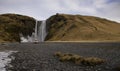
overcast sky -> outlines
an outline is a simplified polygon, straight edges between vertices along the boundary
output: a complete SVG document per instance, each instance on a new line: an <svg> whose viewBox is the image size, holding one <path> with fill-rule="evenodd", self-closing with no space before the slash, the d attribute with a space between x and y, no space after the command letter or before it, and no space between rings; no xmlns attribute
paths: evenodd
<svg viewBox="0 0 120 71"><path fill-rule="evenodd" d="M41 20L46 19L52 15L56 14L57 13L75 14L88 15L89 15L101 17L107 18L112 20L120 22L120 0L0 0L0 14L9 13L15 13L25 15L31 16L39 20Z"/></svg>

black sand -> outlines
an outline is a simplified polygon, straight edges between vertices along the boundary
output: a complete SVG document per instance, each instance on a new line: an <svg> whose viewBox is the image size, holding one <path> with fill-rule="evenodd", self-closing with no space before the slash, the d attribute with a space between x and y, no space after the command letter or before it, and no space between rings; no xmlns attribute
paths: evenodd
<svg viewBox="0 0 120 71"><path fill-rule="evenodd" d="M120 66L120 43L77 43L79 42L74 43L70 42L66 43L67 42L62 43L58 42L57 43L53 42L47 42L45 43L41 43L37 44L31 43L14 43L0 44L0 50L13 50L18 51L18 52L11 55L10 57L12 56L16 57L15 58L11 63L12 66L6 66L7 70L8 71L118 71L115 68L118 66ZM82 56L89 57L97 57L101 58L106 59L106 62L100 65L94 66L77 65L73 63L69 62L60 62L55 56L54 58L53 54L58 51L66 53L69 53L78 54Z"/></svg>

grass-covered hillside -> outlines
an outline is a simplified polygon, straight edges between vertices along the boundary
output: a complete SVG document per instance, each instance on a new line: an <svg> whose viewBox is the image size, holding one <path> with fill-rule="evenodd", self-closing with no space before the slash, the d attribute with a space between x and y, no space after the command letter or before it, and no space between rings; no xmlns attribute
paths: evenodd
<svg viewBox="0 0 120 71"><path fill-rule="evenodd" d="M47 20L47 27L49 31L48 36L47 34L46 40L51 41L114 41L112 40L116 41L120 41L120 23L114 22L115 21L110 21L106 19L97 17L89 16L75 15L61 14L57 14L52 16L48 19Z"/></svg>
<svg viewBox="0 0 120 71"><path fill-rule="evenodd" d="M20 42L20 34L19 36L20 33L24 35L24 36L31 35L34 30L35 24L35 19L31 17L21 15L17 14L0 14L0 42Z"/></svg>

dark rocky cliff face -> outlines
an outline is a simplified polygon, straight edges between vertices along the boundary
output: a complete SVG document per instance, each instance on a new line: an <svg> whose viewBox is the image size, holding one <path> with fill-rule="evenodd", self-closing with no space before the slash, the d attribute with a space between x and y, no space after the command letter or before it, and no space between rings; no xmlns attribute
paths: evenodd
<svg viewBox="0 0 120 71"><path fill-rule="evenodd" d="M100 41L109 40L107 41L111 40L120 41L120 23L119 23L112 21L102 18L90 16L75 15L61 14L57 14L55 15L54 15L47 19L47 26L48 34L46 38L47 41Z"/></svg>
<svg viewBox="0 0 120 71"><path fill-rule="evenodd" d="M29 35L32 35L32 32L34 32L35 24L35 19L31 17L21 15L17 14L1 14L0 17L0 41L3 42L20 42L20 34L19 36L20 33L24 35L22 36L26 36L25 37Z"/></svg>

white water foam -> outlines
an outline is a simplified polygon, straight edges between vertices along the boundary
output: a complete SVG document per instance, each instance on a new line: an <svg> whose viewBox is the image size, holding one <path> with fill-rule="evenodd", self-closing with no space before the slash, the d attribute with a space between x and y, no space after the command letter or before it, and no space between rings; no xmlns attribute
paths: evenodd
<svg viewBox="0 0 120 71"><path fill-rule="evenodd" d="M14 52L17 52L15 51L5 51L3 52L4 51L0 52L0 71L6 71L5 66L10 63L12 59L8 57L8 56Z"/></svg>
<svg viewBox="0 0 120 71"><path fill-rule="evenodd" d="M22 43L27 42L33 42L35 39L35 33L31 33L33 34L30 36L25 37L21 34L20 33L20 38L21 42L24 42Z"/></svg>

